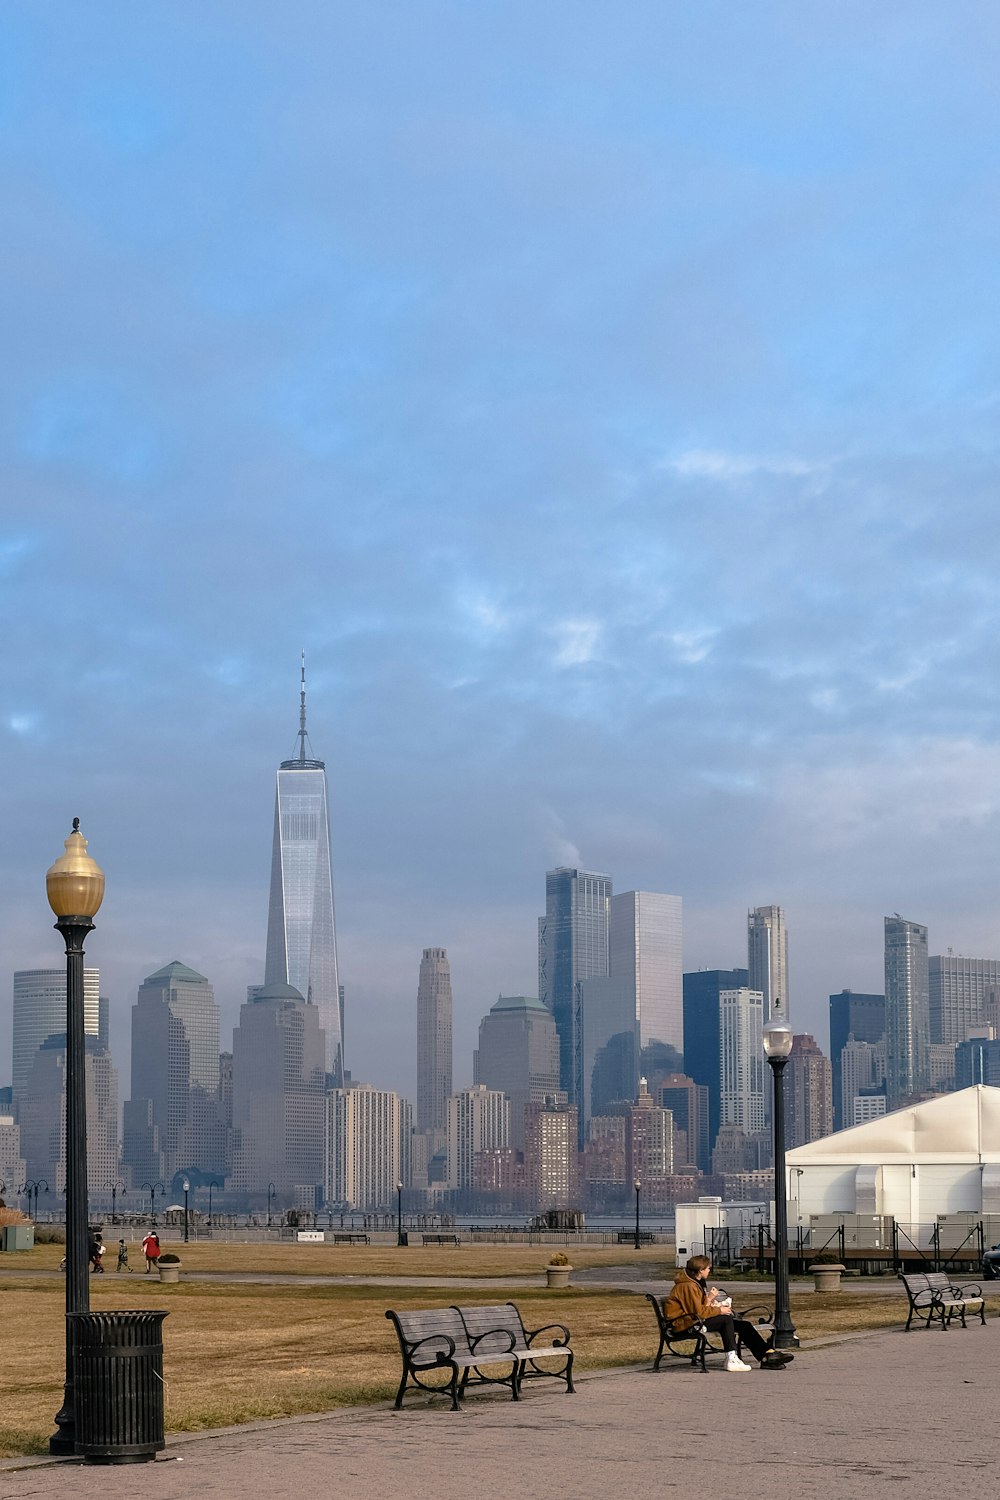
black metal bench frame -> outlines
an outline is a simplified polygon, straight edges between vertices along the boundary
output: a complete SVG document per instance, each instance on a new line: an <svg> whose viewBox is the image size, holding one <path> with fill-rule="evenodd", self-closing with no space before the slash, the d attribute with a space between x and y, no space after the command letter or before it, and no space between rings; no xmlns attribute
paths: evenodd
<svg viewBox="0 0 1000 1500"><path fill-rule="evenodd" d="M362 1243L366 1245L370 1245L370 1237L368 1233L360 1232L332 1231L333 1244L349 1244Z"/></svg>
<svg viewBox="0 0 1000 1500"><path fill-rule="evenodd" d="M456 1247L461 1247L461 1242L460 1238L457 1234L443 1233L431 1233L422 1233L422 1243L424 1246L431 1245L452 1245Z"/></svg>
<svg viewBox="0 0 1000 1500"><path fill-rule="evenodd" d="M905 1331L910 1331L914 1317L922 1319L927 1330L936 1322L944 1330L948 1329L957 1311L963 1328L967 1328L966 1315L967 1308L979 1313L981 1325L985 1326L985 1299L980 1286L974 1283L954 1284L945 1272L900 1272L900 1278L908 1295L909 1307Z"/></svg>
<svg viewBox="0 0 1000 1500"><path fill-rule="evenodd" d="M500 1384L510 1389L513 1402L519 1400L524 1374L554 1376L565 1380L568 1392L573 1393L572 1373L573 1353L569 1346L569 1331L561 1324L528 1331L515 1304L510 1303L486 1308L460 1308L456 1306L399 1313L388 1309L385 1314L396 1330L403 1366L402 1376L393 1406L399 1411L409 1384L432 1394L448 1394L453 1412L457 1410L469 1384ZM556 1356L566 1359L563 1370L542 1370L536 1361ZM557 1329L559 1335L548 1347L533 1347L533 1339ZM449 1377L445 1385L428 1383L423 1377L433 1372L446 1372ZM510 1372L486 1374L485 1366L501 1370L509 1364Z"/></svg>
<svg viewBox="0 0 1000 1500"><path fill-rule="evenodd" d="M725 1353L721 1344L712 1341L715 1330L709 1330L699 1318L689 1324L687 1317L680 1319L667 1319L662 1299L654 1294L645 1293L646 1300L652 1305L656 1317L659 1334L659 1345L652 1368L658 1372L665 1352L687 1361L693 1366L700 1366L701 1373L707 1373L706 1354ZM734 1313L735 1319L749 1319L755 1314L765 1314L757 1321L763 1326L771 1322L773 1311L768 1305L759 1304ZM737 1353L742 1354L742 1342L737 1328ZM683 1329L676 1326L680 1322L685 1323Z"/></svg>

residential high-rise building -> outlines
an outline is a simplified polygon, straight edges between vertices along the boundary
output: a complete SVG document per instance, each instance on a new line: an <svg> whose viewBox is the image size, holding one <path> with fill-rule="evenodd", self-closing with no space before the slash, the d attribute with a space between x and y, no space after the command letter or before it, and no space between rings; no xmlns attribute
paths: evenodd
<svg viewBox="0 0 1000 1500"><path fill-rule="evenodd" d="M785 1092L787 1115L787 1142L789 1149L803 1145L831 1134L833 1129L832 1065L810 1034L794 1035L785 1074Z"/></svg>
<svg viewBox="0 0 1000 1500"><path fill-rule="evenodd" d="M510 1147L525 1152L525 1109L530 1104L542 1104L548 1098L566 1099L559 1089L559 1044L553 1017L538 998L524 996L501 996L480 1024L478 1048L474 1056L474 1082L504 1093L510 1102Z"/></svg>
<svg viewBox="0 0 1000 1500"><path fill-rule="evenodd" d="M762 1043L762 1032L764 1021L764 1002L762 992L746 987L721 990L719 996L720 1024L720 1120L722 1124L740 1127L748 1136L761 1132L764 1126L764 1057Z"/></svg>
<svg viewBox="0 0 1000 1500"><path fill-rule="evenodd" d="M26 1165L21 1153L20 1138L20 1129L9 1109L0 1106L0 1181L4 1186L0 1193L0 1197L9 1202L15 1195L19 1185L27 1181Z"/></svg>
<svg viewBox="0 0 1000 1500"><path fill-rule="evenodd" d="M409 1102L396 1094L365 1085L353 1085L348 1088L328 1091L326 1112L326 1198L329 1203L343 1204L356 1209L372 1209L394 1207L397 1201L397 1182L407 1189L410 1184L410 1144L412 1133L412 1111Z"/></svg>
<svg viewBox="0 0 1000 1500"><path fill-rule="evenodd" d="M675 1171L689 1165L694 1166L706 1173L711 1170L711 1155L709 1147L709 1122L708 1089L684 1074L669 1074L660 1090L659 1103L671 1112L675 1130ZM682 1157L677 1148L678 1132L683 1134L686 1153Z"/></svg>
<svg viewBox="0 0 1000 1500"><path fill-rule="evenodd" d="M582 1102L584 1061L580 982L592 975L608 975L609 905L613 887L610 876L562 866L546 874L546 915L539 919L539 996L554 1017L560 1044L560 1085L570 1103Z"/></svg>
<svg viewBox="0 0 1000 1500"><path fill-rule="evenodd" d="M35 1054L20 1100L20 1143L28 1177L46 1181L52 1193L63 1194L66 1187L66 1031L50 1034ZM85 1037L85 1077L87 1132L87 1190L96 1197L108 1193L120 1174L118 1128L118 1076L109 1053L101 1046L95 1034Z"/></svg>
<svg viewBox="0 0 1000 1500"><path fill-rule="evenodd" d="M152 1169L166 1182L178 1172L202 1172L211 1177L226 1172L226 1129L219 1102L219 1014L212 985L202 974L175 960L147 977L140 987L132 1015L131 1088L126 1114L125 1163L136 1187ZM150 1128L155 1131L155 1146L147 1133Z"/></svg>
<svg viewBox="0 0 1000 1500"><path fill-rule="evenodd" d="M335 924L325 763L307 754L305 675L303 658L300 697L299 753L296 758L282 762L277 773L271 879L265 967L265 986L284 984L296 989L319 1013L319 1026L324 1036L326 1071L334 1087L344 1085L343 1032Z"/></svg>
<svg viewBox="0 0 1000 1500"><path fill-rule="evenodd" d="M926 926L900 918L898 914L885 919L886 1077L887 1108L890 1112L929 1089L929 1066L928 1049L930 1037L929 999L928 935Z"/></svg>
<svg viewBox="0 0 1000 1500"><path fill-rule="evenodd" d="M420 965L417 996L417 1131L434 1135L434 1149L439 1149L444 1143L448 1126L448 1102L452 1093L453 1061L452 1038L452 1015L453 1001L449 961L444 947L424 949Z"/></svg>
<svg viewBox="0 0 1000 1500"><path fill-rule="evenodd" d="M836 1129L847 1128L856 1123L854 1103L857 1098L869 1098L885 1091L885 1045L884 1036L877 1042L859 1041L851 1033L840 1050L838 1061L840 1083L834 1086L834 1120Z"/></svg>
<svg viewBox="0 0 1000 1500"><path fill-rule="evenodd" d="M748 971L744 969L728 970L703 970L683 974L685 1056L685 1072L697 1083L705 1087L708 1093L708 1154L713 1150L720 1123L722 1082L721 1019L721 996L724 991L748 987Z"/></svg>
<svg viewBox="0 0 1000 1500"><path fill-rule="evenodd" d="M885 1039L885 995L858 993L846 989L829 997L830 1056L832 1069L834 1108L834 1130L852 1126L853 1118L850 1102L857 1089L845 1090L842 1077L841 1054L850 1037L859 1043L878 1044ZM883 1078L884 1074L884 1053L883 1049Z"/></svg>
<svg viewBox="0 0 1000 1500"><path fill-rule="evenodd" d="M67 982L66 972L64 968L16 971L13 980L13 1053L12 1096L15 1115L37 1051L50 1035L66 1035ZM84 971L84 1033L99 1040L101 1027L100 970L88 967Z"/></svg>
<svg viewBox="0 0 1000 1500"><path fill-rule="evenodd" d="M640 1049L655 1041L667 1043L683 1054L682 899L678 896L642 891L630 891L611 897L609 909L609 974L617 980L624 980L631 993Z"/></svg>
<svg viewBox="0 0 1000 1500"><path fill-rule="evenodd" d="M509 1102L502 1092L477 1084L452 1096L449 1102L449 1112L447 1186L453 1190L472 1188L474 1184L474 1157L479 1152L507 1148L509 1144Z"/></svg>
<svg viewBox="0 0 1000 1500"><path fill-rule="evenodd" d="M326 1086L326 1051L318 1007L306 1003L300 992L284 983L259 987L242 1007L233 1045L233 1152L232 1189L245 1195L266 1193L270 1182L279 1193L302 1202L321 1188L324 1180Z"/></svg>
<svg viewBox="0 0 1000 1500"><path fill-rule="evenodd" d="M674 1167L673 1146L673 1121L671 1111L655 1103L648 1091L646 1078L640 1078L637 1098L626 1112L626 1169L628 1181L640 1181L640 1191L645 1191L647 1203L657 1202L656 1184L673 1174Z"/></svg>
<svg viewBox="0 0 1000 1500"><path fill-rule="evenodd" d="M788 942L783 909L776 905L756 907L748 913L748 971L750 988L761 992L764 998L764 1012L766 1020L770 1018L776 998L781 998L786 1019L789 1013L788 968Z"/></svg>
<svg viewBox="0 0 1000 1500"><path fill-rule="evenodd" d="M1000 986L1000 960L975 959L949 953L928 957L928 972L930 1044L956 1044L965 1040L986 1024L987 1002Z"/></svg>
<svg viewBox="0 0 1000 1500"><path fill-rule="evenodd" d="M524 1167L530 1206L534 1212L579 1207L581 1201L580 1158L578 1146L577 1107L559 1102L552 1096L548 1100L530 1102L525 1109Z"/></svg>

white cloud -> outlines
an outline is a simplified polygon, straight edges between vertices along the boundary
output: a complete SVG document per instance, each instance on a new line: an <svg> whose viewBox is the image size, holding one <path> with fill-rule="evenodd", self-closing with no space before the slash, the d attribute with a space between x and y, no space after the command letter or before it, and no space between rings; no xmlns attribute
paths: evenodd
<svg viewBox="0 0 1000 1500"><path fill-rule="evenodd" d="M551 633L556 637L557 645L554 661L557 666L574 666L588 664L597 658L603 630L602 622L591 619L580 618L560 621L551 628Z"/></svg>
<svg viewBox="0 0 1000 1500"><path fill-rule="evenodd" d="M685 477L709 478L730 481L746 478L758 474L797 477L809 476L822 471L825 466L790 456L771 455L734 454L716 450L692 449L667 462L665 466Z"/></svg>

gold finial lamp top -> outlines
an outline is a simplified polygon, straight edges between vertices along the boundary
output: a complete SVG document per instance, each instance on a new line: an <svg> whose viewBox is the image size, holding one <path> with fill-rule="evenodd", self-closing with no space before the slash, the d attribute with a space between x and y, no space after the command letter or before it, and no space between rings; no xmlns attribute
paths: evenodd
<svg viewBox="0 0 1000 1500"><path fill-rule="evenodd" d="M87 851L88 843L79 829L79 818L74 818L72 832L65 842L65 853L56 860L46 873L46 890L49 903L55 915L61 919L72 917L92 918L99 910L103 899L105 884L104 873Z"/></svg>

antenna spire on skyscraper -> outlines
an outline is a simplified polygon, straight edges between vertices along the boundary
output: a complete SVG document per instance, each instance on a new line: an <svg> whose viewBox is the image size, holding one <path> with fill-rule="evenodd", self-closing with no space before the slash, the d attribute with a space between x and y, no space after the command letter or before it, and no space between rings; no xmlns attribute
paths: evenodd
<svg viewBox="0 0 1000 1500"><path fill-rule="evenodd" d="M306 700L305 677L305 654L303 649L301 656L300 696L299 759L303 763L307 758L305 753L307 733L306 724Z"/></svg>

